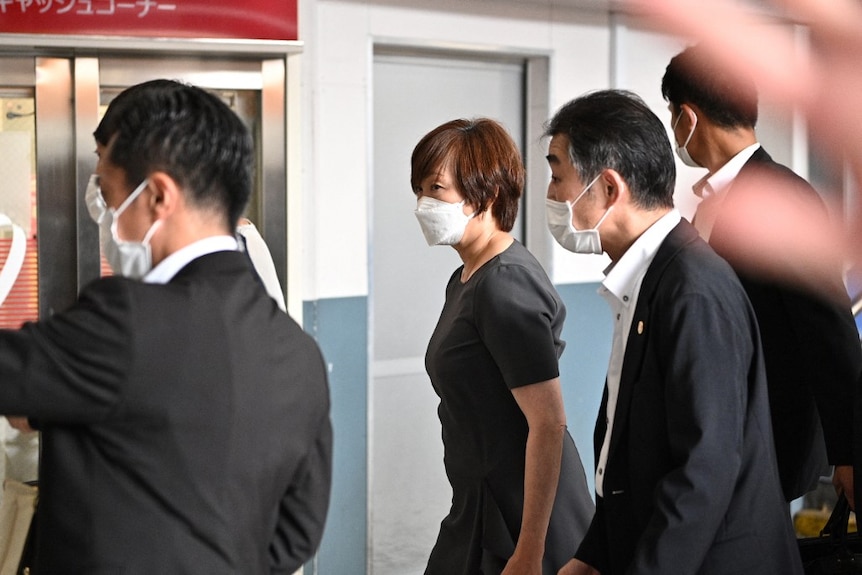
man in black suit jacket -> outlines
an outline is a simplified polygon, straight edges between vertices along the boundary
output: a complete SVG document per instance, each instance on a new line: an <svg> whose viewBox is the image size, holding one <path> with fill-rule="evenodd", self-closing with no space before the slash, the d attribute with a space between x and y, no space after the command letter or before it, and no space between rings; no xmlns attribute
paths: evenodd
<svg viewBox="0 0 862 575"><path fill-rule="evenodd" d="M781 482L785 500L790 501L815 488L819 477L830 474L828 464L835 465L833 484L853 502L852 440L853 436L853 390L862 368L862 352L840 269L832 269L815 291L787 281L766 277L746 264L746 257L760 248L749 241L744 254L737 253L732 246L745 239L734 237L734 221L729 208L747 191L766 182L781 197L810 203L814 210L826 210L814 188L789 169L775 162L757 141L755 126L758 115L757 91L751 80L732 73L711 59L701 46L689 47L670 61L662 82L662 93L668 101L680 157L689 165L705 167L709 172L695 186L695 193L703 197L693 222L714 249L733 265L752 303L759 323L767 373L772 422ZM786 263L792 269L799 257L790 250L772 251L767 256Z"/></svg>
<svg viewBox="0 0 862 575"><path fill-rule="evenodd" d="M0 331L0 413L36 417L43 433L35 574L291 573L312 556L322 535L331 478L331 436L328 389L323 361L315 343L268 295L245 254L239 252L233 232L251 192L253 154L250 136L236 115L215 96L191 86L161 79L132 87L114 98L96 132L98 163L87 197L92 216L99 222L103 250L117 275L90 283L70 309L16 331Z"/></svg>
<svg viewBox="0 0 862 575"><path fill-rule="evenodd" d="M789 517L781 495L771 435L764 368L755 315L731 266L717 256L673 207L675 172L672 154L662 123L638 97L626 92L602 90L568 102L549 123L545 134L551 136L548 159L553 174L548 192L548 220L553 235L562 246L579 253L607 253L613 262L599 291L614 312L614 337L604 396L595 431L596 483L596 513L574 559L561 570L559 575L656 573L695 574L801 573L801 564Z"/></svg>

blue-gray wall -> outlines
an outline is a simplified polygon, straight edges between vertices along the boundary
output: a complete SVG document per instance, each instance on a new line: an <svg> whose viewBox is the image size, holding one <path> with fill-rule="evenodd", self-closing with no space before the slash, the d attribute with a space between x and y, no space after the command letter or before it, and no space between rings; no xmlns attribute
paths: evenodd
<svg viewBox="0 0 862 575"><path fill-rule="evenodd" d="M317 340L327 364L332 405L331 414L334 435L333 474L332 493L325 534L318 554L312 565L306 566L306 573L313 575L340 575L364 573L367 559L367 454L368 314L366 297L353 297L321 300L303 303L303 328Z"/></svg>
<svg viewBox="0 0 862 575"><path fill-rule="evenodd" d="M368 479L367 456L368 304L366 296L304 302L304 328L317 339L328 366L332 401L332 417L334 432L334 475L332 496L325 535L317 558L305 571L313 575L364 574L367 558L367 494ZM612 334L610 313L604 301L596 293L599 284L589 283L556 286L567 307L567 318L563 333L567 345L561 360L561 374L569 429L580 452L589 484L593 486L593 466L592 433L603 388Z"/></svg>
<svg viewBox="0 0 862 575"><path fill-rule="evenodd" d="M603 391L611 345L613 328L610 311L606 303L597 293L599 283L581 283L556 286L567 307L567 317L562 335L567 344L560 363L563 392L569 430L580 453L591 491L594 487L593 431Z"/></svg>

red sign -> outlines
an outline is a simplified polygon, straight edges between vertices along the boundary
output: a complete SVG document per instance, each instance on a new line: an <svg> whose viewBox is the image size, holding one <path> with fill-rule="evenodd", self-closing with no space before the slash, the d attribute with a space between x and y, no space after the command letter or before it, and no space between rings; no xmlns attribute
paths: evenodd
<svg viewBox="0 0 862 575"><path fill-rule="evenodd" d="M175 38L215 38L281 40L297 40L297 0L0 0L0 33L82 35Z"/></svg>

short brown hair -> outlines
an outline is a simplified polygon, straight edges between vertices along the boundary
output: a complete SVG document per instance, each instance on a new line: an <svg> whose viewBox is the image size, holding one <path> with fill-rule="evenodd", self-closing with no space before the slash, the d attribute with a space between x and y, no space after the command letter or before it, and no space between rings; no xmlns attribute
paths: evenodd
<svg viewBox="0 0 862 575"><path fill-rule="evenodd" d="M491 204L491 213L503 231L510 231L514 225L524 184L524 169L521 155L514 141L502 125L488 118L455 119L439 126L424 136L414 148L411 159L411 185L414 191L423 179L447 166L451 166L457 184L466 202L480 212L485 212Z"/></svg>

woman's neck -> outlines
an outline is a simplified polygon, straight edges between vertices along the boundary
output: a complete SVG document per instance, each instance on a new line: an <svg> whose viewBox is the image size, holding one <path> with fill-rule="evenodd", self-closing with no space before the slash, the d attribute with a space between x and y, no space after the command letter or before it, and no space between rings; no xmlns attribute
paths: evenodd
<svg viewBox="0 0 862 575"><path fill-rule="evenodd" d="M464 265L461 275L461 282L466 283L479 268L490 260L504 251L514 242L514 238L510 234L495 227L485 229L471 241L456 247Z"/></svg>

